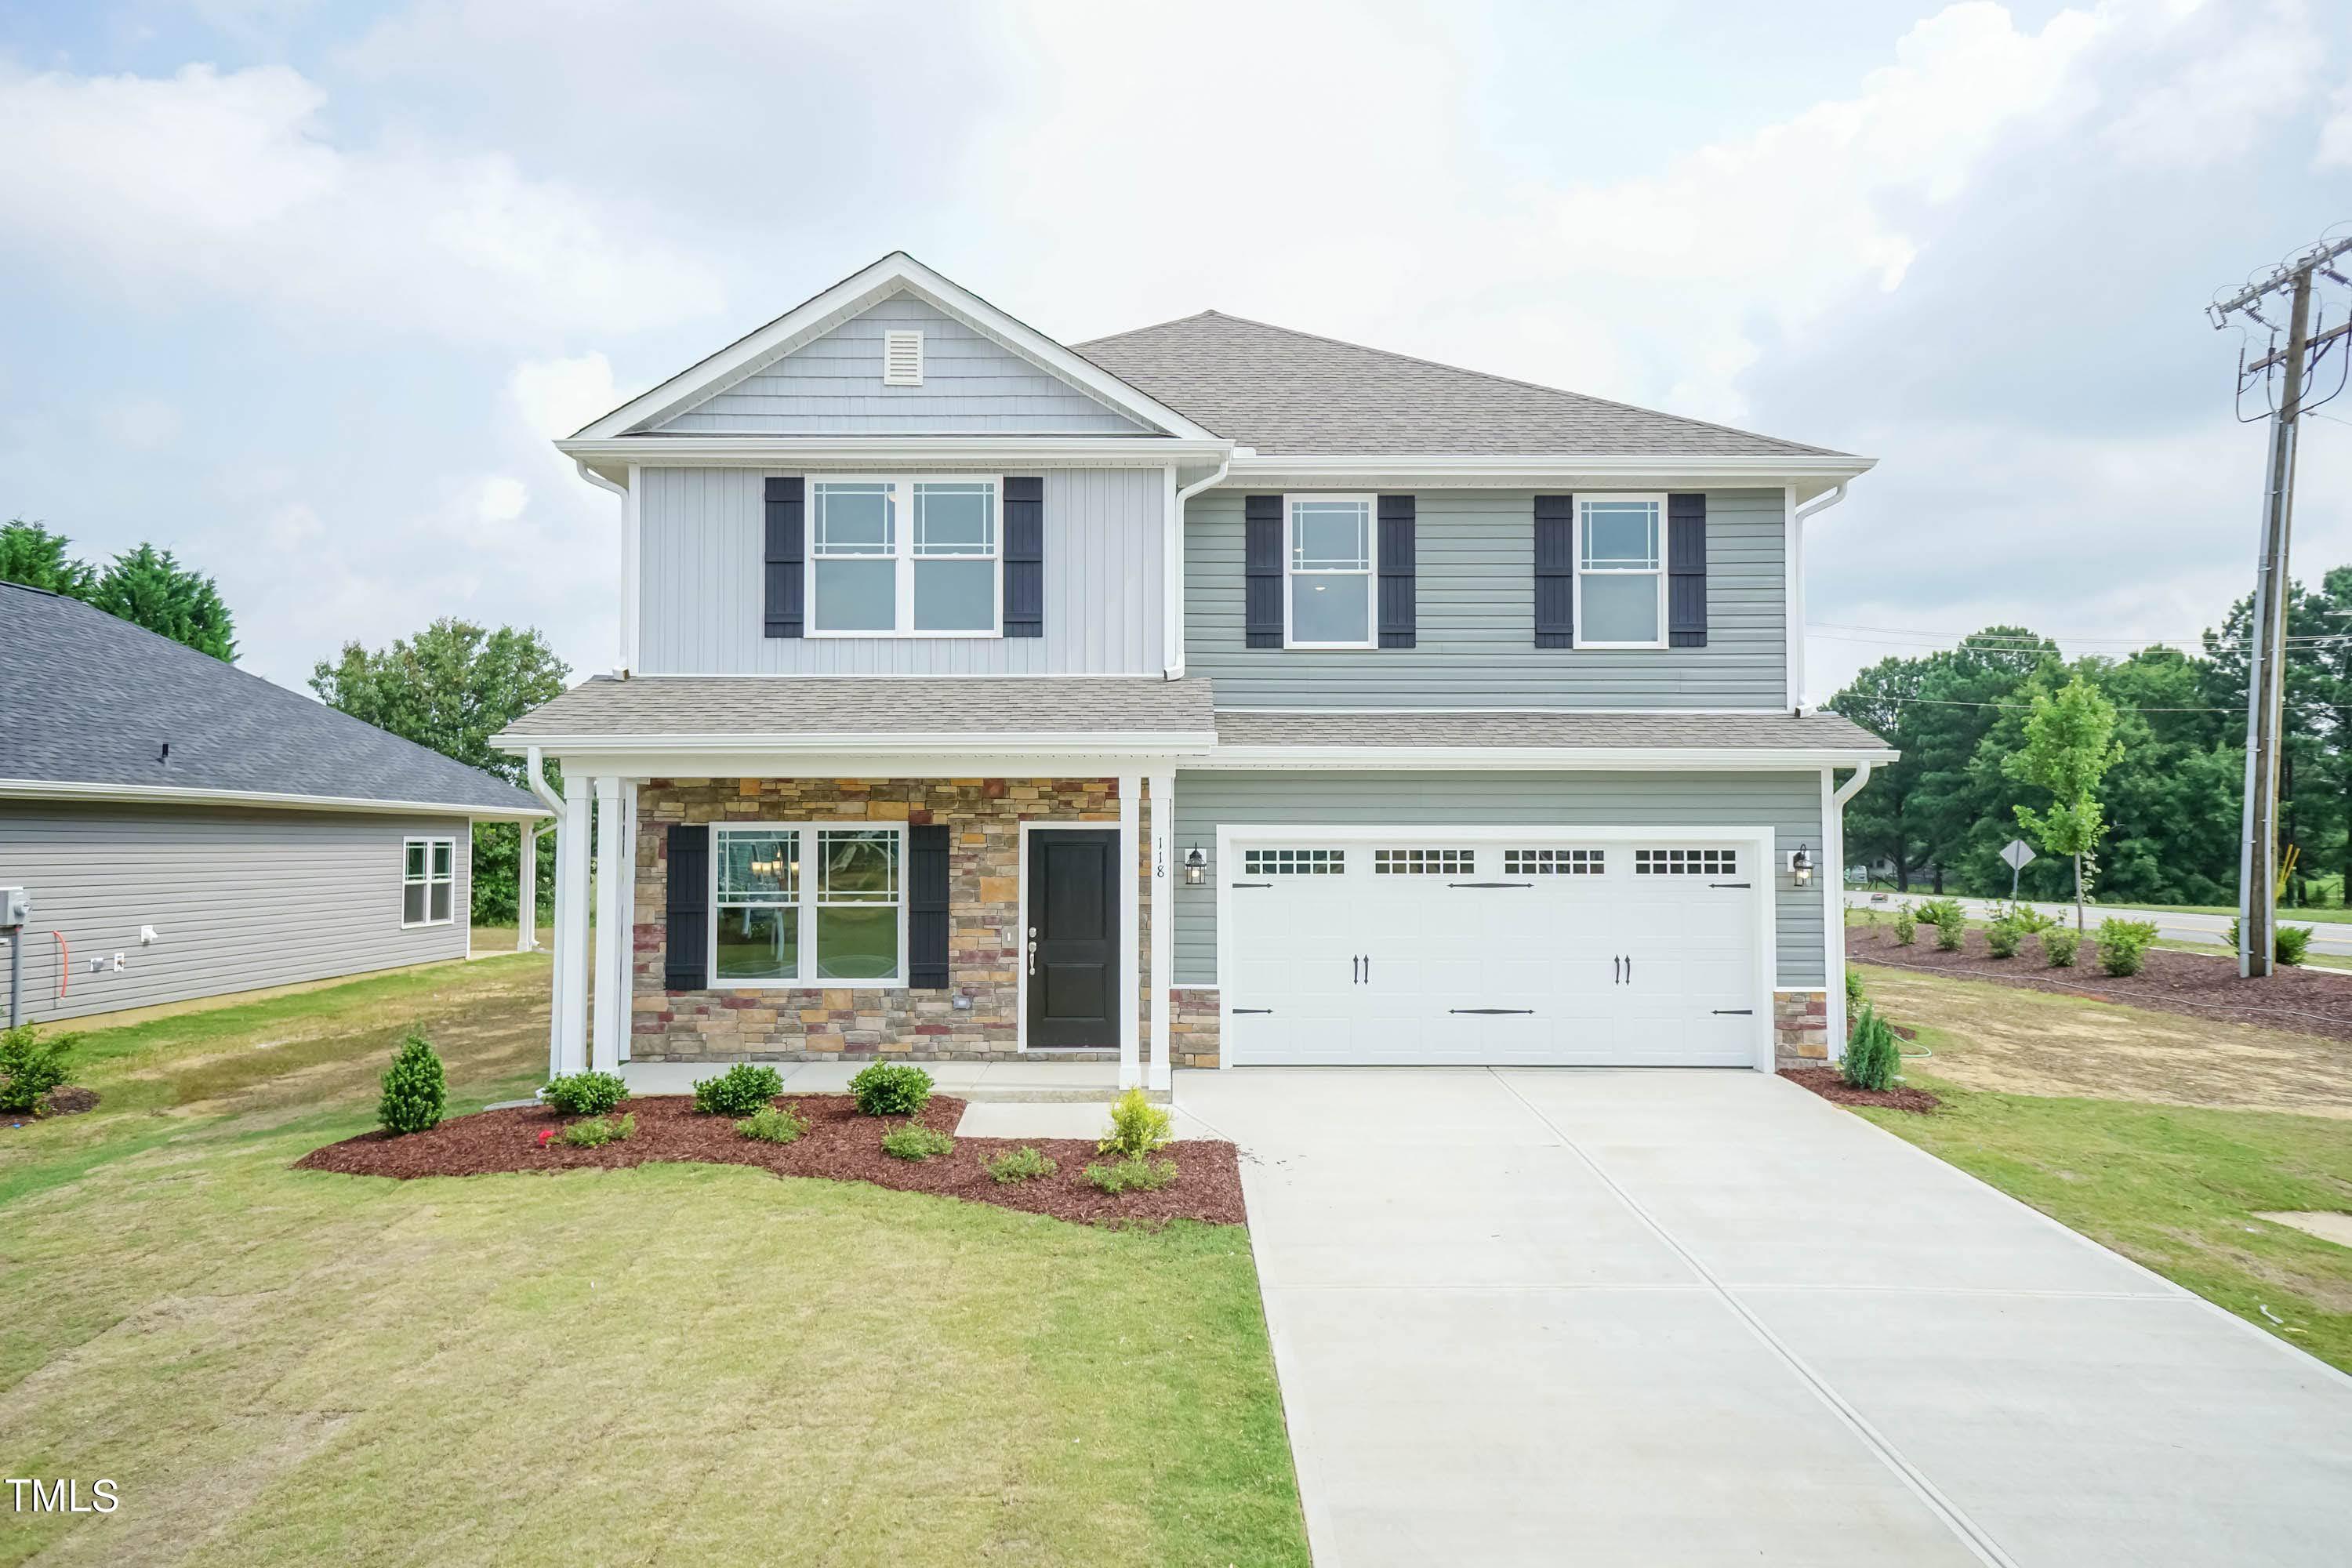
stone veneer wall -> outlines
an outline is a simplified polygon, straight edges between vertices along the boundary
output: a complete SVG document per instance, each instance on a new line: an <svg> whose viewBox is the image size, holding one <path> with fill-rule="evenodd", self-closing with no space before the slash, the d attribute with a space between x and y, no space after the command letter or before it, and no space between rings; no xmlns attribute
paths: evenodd
<svg viewBox="0 0 2352 1568"><path fill-rule="evenodd" d="M1826 991L1819 990L1775 991L1773 998L1774 1035L1777 1062L1782 1066L1823 1065L1829 1058L1829 1029Z"/></svg>
<svg viewBox="0 0 2352 1568"><path fill-rule="evenodd" d="M1171 990L1171 1060L1175 1067L1211 1068L1220 1067L1220 992L1213 988L1177 988Z"/></svg>
<svg viewBox="0 0 2352 1568"><path fill-rule="evenodd" d="M641 1060L824 1060L866 1058L927 1060L977 1060L1016 1057L1018 1033L1022 821L1118 823L1115 779L825 780L821 779L653 779L640 787L633 964L632 1057ZM681 994L665 991L667 826L731 821L943 824L950 827L950 986L946 990L739 987ZM1127 926L1136 934L1138 966L1149 963L1148 881ZM1148 858L1150 834L1138 833Z"/></svg>

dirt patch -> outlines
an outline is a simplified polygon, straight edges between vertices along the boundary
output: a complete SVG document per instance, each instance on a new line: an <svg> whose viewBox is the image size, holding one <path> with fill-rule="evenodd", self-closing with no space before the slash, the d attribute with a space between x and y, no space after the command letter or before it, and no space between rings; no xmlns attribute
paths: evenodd
<svg viewBox="0 0 2352 1568"><path fill-rule="evenodd" d="M12 1113L8 1125L26 1125L37 1119L84 1113L96 1108L101 1099L96 1091L79 1086L68 1085L52 1090L43 1099L42 1109L37 1113Z"/></svg>
<svg viewBox="0 0 2352 1568"><path fill-rule="evenodd" d="M1903 1087L1882 1090L1863 1089L1845 1084L1837 1069L1830 1068L1795 1068L1780 1069L1780 1075L1829 1100L1842 1105L1878 1107L1924 1114L1937 1110L1942 1102L1937 1096L1923 1089Z"/></svg>
<svg viewBox="0 0 2352 1568"><path fill-rule="evenodd" d="M1181 1175L1161 1191L1106 1194L1087 1184L1083 1168L1104 1158L1087 1140L959 1138L951 1152L923 1162L900 1161L881 1152L880 1137L899 1122L859 1115L846 1095L813 1095L779 1099L810 1119L810 1131L795 1142L779 1145L741 1138L730 1118L695 1114L686 1096L659 1096L625 1100L616 1112L637 1116L635 1137L588 1150L541 1139L572 1120L537 1106L488 1111L452 1120L427 1132L394 1137L377 1131L314 1151L295 1163L298 1169L396 1178L627 1167L656 1162L696 1162L754 1166L778 1175L863 1182L897 1190L933 1194L1082 1223L1161 1222L1180 1218L1238 1225L1245 1219L1235 1148L1229 1142L1187 1141L1172 1145L1160 1157L1176 1159ZM1032 1146L1057 1163L1054 1175L999 1185L980 1163L1001 1152ZM934 1096L919 1121L951 1134L965 1110L962 1100Z"/></svg>

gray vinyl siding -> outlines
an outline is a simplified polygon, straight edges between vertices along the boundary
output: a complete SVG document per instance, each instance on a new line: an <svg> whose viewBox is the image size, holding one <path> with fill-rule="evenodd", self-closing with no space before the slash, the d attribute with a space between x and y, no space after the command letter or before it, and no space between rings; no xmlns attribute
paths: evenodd
<svg viewBox="0 0 2352 1568"><path fill-rule="evenodd" d="M1188 502L1185 525L1185 607L1188 670L1214 678L1219 707L1775 709L1787 701L1784 497L1780 490L1708 491L1707 646L1652 651L1539 649L1534 646L1533 491L1423 491L1417 494L1417 646L1412 649L1311 650L1247 648L1244 637L1244 491L1219 489Z"/></svg>
<svg viewBox="0 0 2352 1568"><path fill-rule="evenodd" d="M1824 886L1796 889L1780 867L1786 851L1806 844L1818 857L1822 844L1820 772L1700 773L1381 772L1202 770L1178 773L1175 783L1175 844L1187 849L1197 841L1213 858L1207 886L1175 888L1174 974L1178 985L1216 984L1216 887L1230 868L1214 864L1215 833L1227 825L1365 826L1463 826L1727 827L1768 826L1775 831L1776 928L1779 984L1795 987L1823 985Z"/></svg>
<svg viewBox="0 0 2352 1568"><path fill-rule="evenodd" d="M1154 468L1045 470L1045 635L1039 638L770 638L764 636L762 557L764 535L763 474L753 469L649 468L639 472L640 595L639 670L646 674L1157 674L1163 668L1165 470Z"/></svg>
<svg viewBox="0 0 2352 1568"><path fill-rule="evenodd" d="M838 434L969 433L1157 435L961 322L908 294L887 299L657 426L674 433ZM888 330L910 328L924 332L924 382L919 387L886 386L881 378L883 335Z"/></svg>
<svg viewBox="0 0 2352 1568"><path fill-rule="evenodd" d="M0 801L0 881L29 888L34 916L24 954L24 1016L37 1023L467 955L469 936L470 834L466 819L261 810L130 806ZM449 925L402 928L403 841L409 837L448 837L456 842L455 919ZM72 972L58 1001L58 944L53 931L70 948ZM158 931L152 947L139 942L142 925ZM125 956L121 972L110 968L116 952Z"/></svg>

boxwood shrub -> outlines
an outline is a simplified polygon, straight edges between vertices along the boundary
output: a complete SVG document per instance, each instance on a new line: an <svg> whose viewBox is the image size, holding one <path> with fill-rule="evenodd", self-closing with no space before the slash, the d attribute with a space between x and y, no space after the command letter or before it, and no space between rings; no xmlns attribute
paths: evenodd
<svg viewBox="0 0 2352 1568"><path fill-rule="evenodd" d="M383 1076L378 1117L381 1125L393 1134L407 1134L431 1130L445 1116L446 1100L446 1077L443 1065L425 1037L413 1031L404 1038L393 1063Z"/></svg>
<svg viewBox="0 0 2352 1568"><path fill-rule="evenodd" d="M602 1072L588 1071L551 1078L540 1094L543 1102L560 1114L601 1116L612 1110L627 1094L626 1083L617 1075Z"/></svg>
<svg viewBox="0 0 2352 1568"><path fill-rule="evenodd" d="M860 1112L866 1115L912 1117L921 1112L931 1095L934 1081L925 1070L907 1064L877 1062L866 1068L852 1079L849 1086Z"/></svg>
<svg viewBox="0 0 2352 1568"><path fill-rule="evenodd" d="M774 1068L761 1064L736 1063L717 1078L693 1081L694 1110L699 1113L745 1118L765 1106L782 1092L782 1077Z"/></svg>

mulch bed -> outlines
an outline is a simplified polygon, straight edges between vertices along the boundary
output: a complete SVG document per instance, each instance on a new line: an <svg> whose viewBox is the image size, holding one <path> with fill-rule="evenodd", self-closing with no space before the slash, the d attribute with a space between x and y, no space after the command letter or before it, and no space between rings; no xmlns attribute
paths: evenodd
<svg viewBox="0 0 2352 1568"><path fill-rule="evenodd" d="M37 1117L35 1113L8 1113L7 1125L17 1126L29 1124L36 1120L57 1116L84 1113L96 1108L101 1099L96 1091L78 1086L58 1087L44 1097L42 1107Z"/></svg>
<svg viewBox="0 0 2352 1568"><path fill-rule="evenodd" d="M622 1168L659 1162L697 1162L753 1166L778 1175L852 1181L992 1205L1078 1223L1161 1223L1177 1218L1239 1225L1245 1220L1235 1147L1224 1142L1186 1140L1161 1152L1181 1168L1177 1181L1160 1191L1105 1194L1086 1183L1084 1167L1105 1159L1088 1140L958 1138L951 1152L924 1162L903 1161L883 1153L879 1139L900 1121L861 1116L846 1095L806 1095L776 1101L797 1108L812 1125L801 1139L782 1146L741 1138L729 1117L695 1114L687 1096L656 1096L625 1100L614 1114L635 1113L638 1127L634 1138L590 1149L541 1142L541 1133L572 1120L538 1106L487 1111L446 1121L429 1131L395 1137L378 1130L314 1151L296 1163L297 1169L395 1178ZM981 1160L1020 1146L1034 1147L1058 1163L1051 1176L999 1185L982 1170ZM919 1119L927 1126L952 1134L965 1107L961 1100L934 1096Z"/></svg>
<svg viewBox="0 0 2352 1568"><path fill-rule="evenodd" d="M1887 931L1856 927L1847 931L1847 954L1851 960L2002 984L2052 993L2352 1041L2352 975L2323 970L2281 966L2269 979L2241 979L2233 958L2158 949L2148 950L2141 974L2112 977L2098 969L2096 952L2087 932L2074 969L2049 969L2032 937L2015 958L1993 959L1981 931L1969 931L1960 952L1948 952L1935 947L1933 927L1923 927L1914 946L1898 946Z"/></svg>
<svg viewBox="0 0 2352 1568"><path fill-rule="evenodd" d="M1780 1075L1829 1100L1843 1105L1887 1108L1924 1114L1935 1110L1942 1104L1937 1096L1916 1088L1898 1088L1884 1090L1861 1089L1845 1084L1836 1068L1782 1068Z"/></svg>

